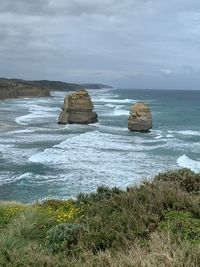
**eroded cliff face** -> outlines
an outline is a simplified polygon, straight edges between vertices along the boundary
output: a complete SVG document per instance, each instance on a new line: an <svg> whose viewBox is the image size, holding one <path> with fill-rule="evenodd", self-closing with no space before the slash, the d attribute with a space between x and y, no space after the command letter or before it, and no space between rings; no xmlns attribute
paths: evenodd
<svg viewBox="0 0 200 267"><path fill-rule="evenodd" d="M65 97L63 109L60 114L58 121L59 124L64 124L73 123L84 124L95 123L98 121L96 112L92 111L94 107L90 96L86 90L82 90L78 92L77 92Z"/></svg>
<svg viewBox="0 0 200 267"><path fill-rule="evenodd" d="M50 90L46 88L42 88L31 86L26 85L19 83L10 82L6 83L7 82L1 82L0 85L0 99L10 98L27 97L41 97L50 96Z"/></svg>
<svg viewBox="0 0 200 267"><path fill-rule="evenodd" d="M130 114L128 120L128 128L130 131L147 132L152 128L152 118L151 111L149 105L143 102L138 102L132 106L130 110Z"/></svg>

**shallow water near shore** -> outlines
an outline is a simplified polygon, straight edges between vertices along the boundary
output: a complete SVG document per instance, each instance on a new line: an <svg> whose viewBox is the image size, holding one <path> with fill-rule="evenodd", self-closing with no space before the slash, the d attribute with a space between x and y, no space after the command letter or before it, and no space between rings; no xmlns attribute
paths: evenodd
<svg viewBox="0 0 200 267"><path fill-rule="evenodd" d="M58 125L56 121L66 93L62 92L52 92L52 97L44 98L35 98L4 100L0 102L0 117L1 123L11 126L0 130L0 200L17 200L27 202L45 198L65 198L74 197L80 192L90 192L95 190L98 185L118 186L124 188L133 184L137 184L145 177L151 177L159 172L180 167L188 167L196 172L200 172L200 91L127 90L101 90L89 90L96 110L99 116L99 123L88 125ZM150 104L154 123L152 131L146 134L129 132L127 128L127 122L130 106L138 100L143 100Z"/></svg>

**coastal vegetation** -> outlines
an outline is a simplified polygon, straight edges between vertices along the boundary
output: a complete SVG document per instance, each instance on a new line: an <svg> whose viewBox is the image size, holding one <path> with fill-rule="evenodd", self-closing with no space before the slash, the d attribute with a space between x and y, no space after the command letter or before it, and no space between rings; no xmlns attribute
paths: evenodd
<svg viewBox="0 0 200 267"><path fill-rule="evenodd" d="M35 266L39 267L90 266L177 266L200 266L200 174L195 173L188 169L180 169L159 174L150 181L145 180L138 186L130 187L125 190L115 188L99 187L96 192L88 194L79 194L75 200L47 200L30 204L26 204L15 202L0 202L0 267L22 267Z"/></svg>

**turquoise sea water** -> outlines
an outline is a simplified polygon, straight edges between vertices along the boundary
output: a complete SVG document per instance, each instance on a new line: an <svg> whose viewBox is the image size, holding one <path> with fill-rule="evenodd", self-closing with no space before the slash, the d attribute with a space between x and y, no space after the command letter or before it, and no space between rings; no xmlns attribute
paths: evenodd
<svg viewBox="0 0 200 267"><path fill-rule="evenodd" d="M19 99L0 101L0 122L13 126L6 130L0 131L0 200L18 200L27 202L50 197L63 198L74 197L80 192L94 191L98 185L118 186L124 188L132 184L137 184L145 177L151 177L159 172L180 167L188 167L195 171L200 173L200 91L128 90L101 90L90 90L96 111L99 116L99 123L91 125L58 125L56 121L66 93L60 92L52 92L52 98ZM150 104L152 111L154 125L152 130L149 134L128 132L127 122L130 106L138 100L143 100Z"/></svg>

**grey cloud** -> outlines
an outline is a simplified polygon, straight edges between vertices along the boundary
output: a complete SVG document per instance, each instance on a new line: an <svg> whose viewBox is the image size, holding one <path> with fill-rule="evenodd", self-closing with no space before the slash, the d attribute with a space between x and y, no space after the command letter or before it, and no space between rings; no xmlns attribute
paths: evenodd
<svg viewBox="0 0 200 267"><path fill-rule="evenodd" d="M112 0L80 0L48 0L1 0L0 14L1 13L25 14L32 15L59 15L76 16L92 14L107 15L114 15L126 13L128 10L132 9L132 11L137 10L134 8L152 1L148 0L123 0L125 1Z"/></svg>
<svg viewBox="0 0 200 267"><path fill-rule="evenodd" d="M185 87L190 81L193 87L198 88L198 78L200 67L199 53L200 37L200 2L196 0L171 0L167 1L153 0L66 0L1 0L0 11L0 76L29 78L34 79L57 79L75 82L107 82L117 86L136 87L173 87Z"/></svg>
<svg viewBox="0 0 200 267"><path fill-rule="evenodd" d="M48 9L49 4L49 0L8 0L1 0L0 11L0 13L5 13L24 14L41 14L47 9Z"/></svg>

